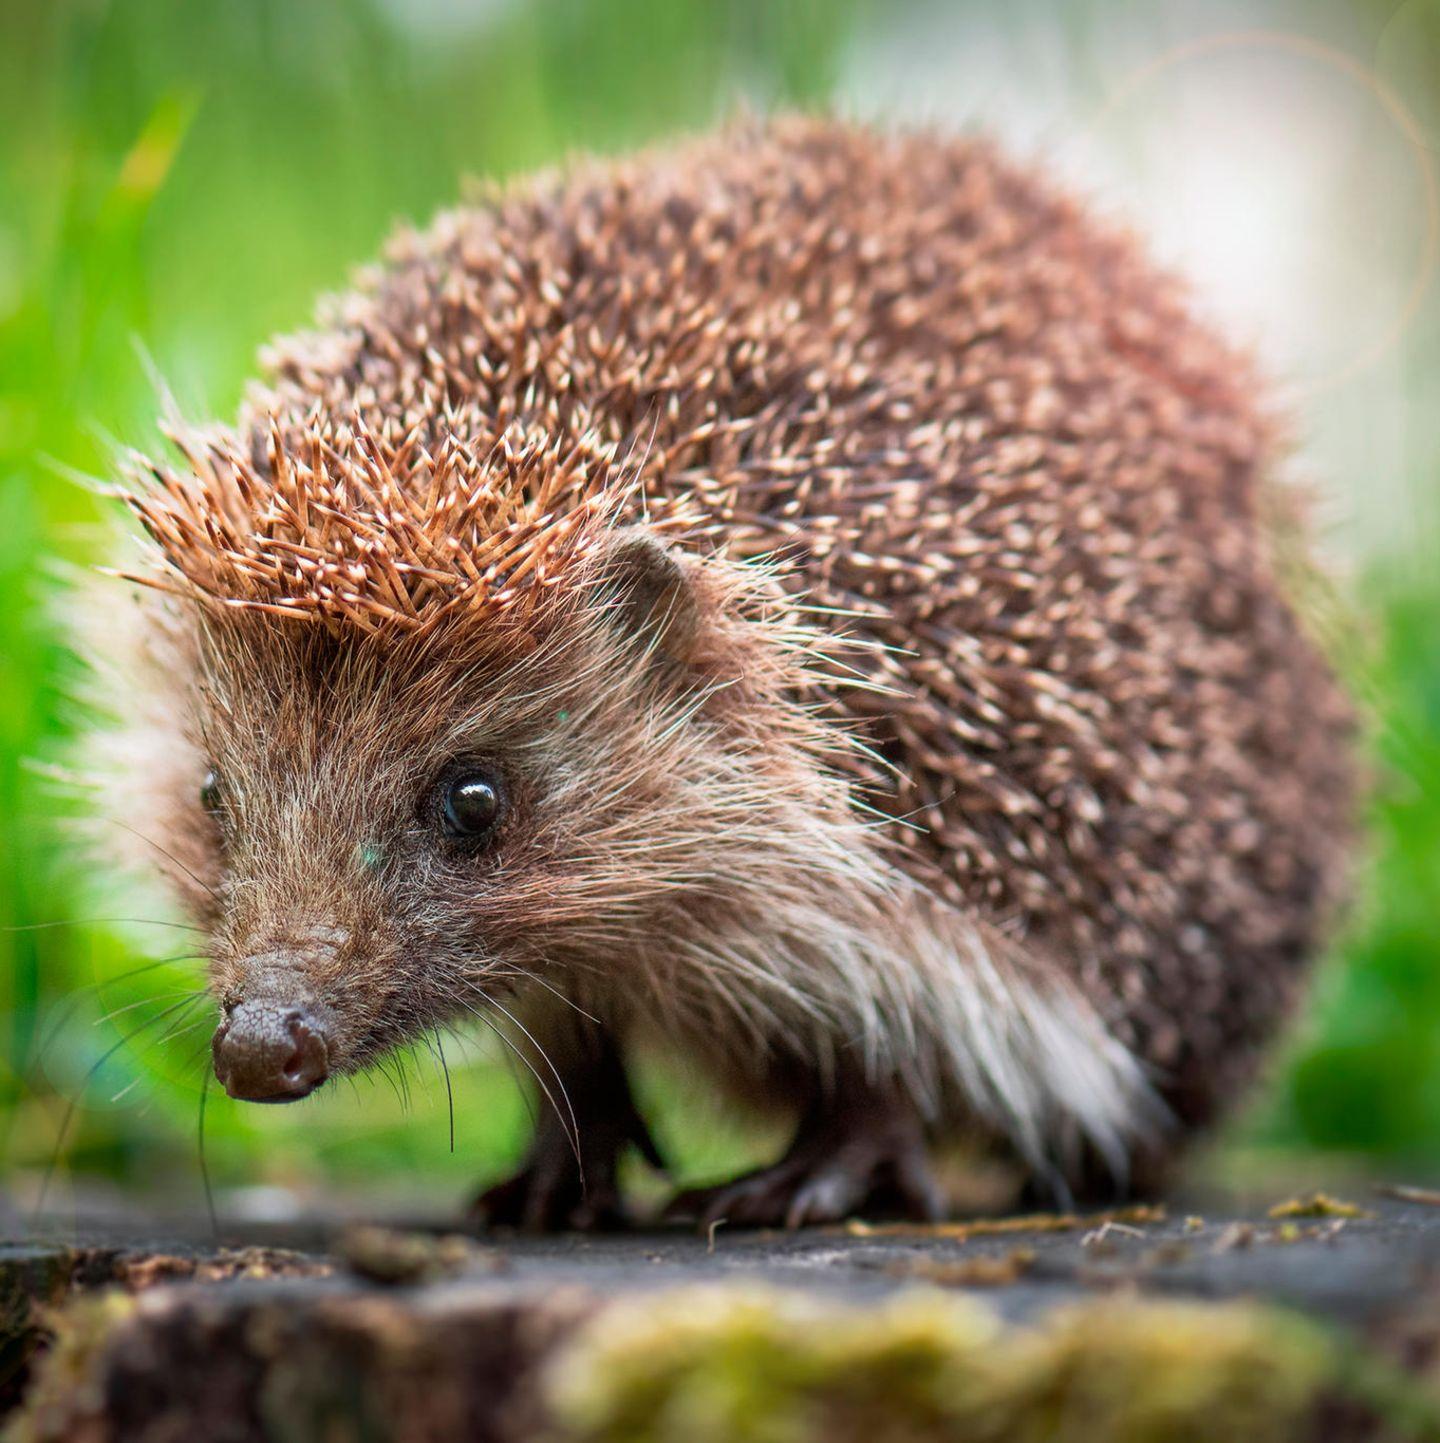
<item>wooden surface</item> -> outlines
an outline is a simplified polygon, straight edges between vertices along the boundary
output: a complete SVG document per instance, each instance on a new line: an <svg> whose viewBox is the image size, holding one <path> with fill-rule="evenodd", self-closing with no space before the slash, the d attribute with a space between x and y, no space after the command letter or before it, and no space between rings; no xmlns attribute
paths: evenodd
<svg viewBox="0 0 1440 1443"><path fill-rule="evenodd" d="M579 1326L626 1300L658 1298L690 1285L757 1286L800 1292L829 1308L874 1309L917 1285L980 1299L1008 1325L1039 1325L1058 1306L1107 1296L1265 1300L1321 1323L1425 1379L1440 1333L1440 1197L1401 1199L1368 1191L1348 1198L1365 1216L1328 1205L1208 1213L1156 1208L1077 1217L1045 1215L925 1228L850 1226L788 1234L655 1232L595 1237L469 1237L447 1234L439 1224L376 1231L311 1216L281 1224L223 1226L218 1245L206 1222L157 1221L142 1214L78 1217L36 1225L11 1216L0 1258L0 1308L4 1325L3 1396L15 1438L180 1440L464 1438L542 1437L544 1404L536 1382L547 1360Z"/></svg>

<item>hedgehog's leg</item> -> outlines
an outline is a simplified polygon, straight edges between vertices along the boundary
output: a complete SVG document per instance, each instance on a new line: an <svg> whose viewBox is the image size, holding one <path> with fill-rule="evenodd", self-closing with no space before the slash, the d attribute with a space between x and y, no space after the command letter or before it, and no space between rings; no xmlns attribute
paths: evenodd
<svg viewBox="0 0 1440 1443"><path fill-rule="evenodd" d="M472 1205L472 1217L487 1225L545 1232L567 1228L588 1231L622 1227L627 1223L617 1180L617 1161L628 1146L634 1145L654 1168L664 1171L664 1163L634 1103L617 1046L605 1030L588 1028L571 1028L564 1044L548 1048L533 1066L542 1082L542 1111L527 1161L514 1176L482 1193Z"/></svg>
<svg viewBox="0 0 1440 1443"><path fill-rule="evenodd" d="M722 1219L736 1226L794 1227L836 1221L856 1213L930 1221L944 1214L944 1198L933 1178L923 1125L915 1110L899 1093L858 1085L840 1088L832 1098L814 1105L803 1118L792 1145L779 1162L722 1185L682 1193L671 1203L666 1216L695 1220L704 1228Z"/></svg>

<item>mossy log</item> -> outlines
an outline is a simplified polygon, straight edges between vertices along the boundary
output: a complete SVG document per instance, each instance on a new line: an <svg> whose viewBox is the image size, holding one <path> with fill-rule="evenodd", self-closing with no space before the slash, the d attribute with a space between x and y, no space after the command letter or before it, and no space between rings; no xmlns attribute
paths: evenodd
<svg viewBox="0 0 1440 1443"><path fill-rule="evenodd" d="M39 1353L8 1426L7 1442L216 1443L415 1443L454 1439L571 1443L801 1443L977 1440L981 1443L1184 1443L1188 1440L1439 1439L1440 1211L1386 1205L1378 1218L1297 1209L1298 1216L1198 1219L1146 1211L1090 1218L1042 1217L928 1229L848 1227L782 1237L666 1234L496 1242L374 1229L347 1232L313 1251L35 1246L0 1255L9 1343Z"/></svg>

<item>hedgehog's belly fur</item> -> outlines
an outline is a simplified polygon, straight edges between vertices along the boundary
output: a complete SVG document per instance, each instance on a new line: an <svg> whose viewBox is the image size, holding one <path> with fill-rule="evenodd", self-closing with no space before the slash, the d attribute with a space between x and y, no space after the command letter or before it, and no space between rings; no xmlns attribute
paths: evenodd
<svg viewBox="0 0 1440 1443"><path fill-rule="evenodd" d="M779 554L820 624L883 645L848 655L880 688L835 690L822 700L873 749L845 763L872 803L896 818L886 855L916 885L869 966L907 969L926 980L888 986L895 1007L929 1009L940 1111L973 1101L982 1015L1015 1007L1022 1022L996 1028L999 1071L1033 1079L1037 1117L1067 1091L1090 1090L1100 1111L1142 1107L1147 1077L1185 1123L1202 1123L1233 1093L1288 1004L1338 886L1349 809L1348 708L1281 596L1260 516L1273 446L1244 362L1191 319L1175 287L1118 237L980 144L794 122L579 175L443 218L427 236L409 237L327 333L277 347L273 380L243 421L261 458L272 431L300 458L318 424L340 424L384 439L415 431L434 450L444 428L487 439L513 421L565 447L617 447L644 479L629 515L690 495L703 524L692 544L740 559ZM706 1012L694 1045L715 1044L715 1013Z"/></svg>

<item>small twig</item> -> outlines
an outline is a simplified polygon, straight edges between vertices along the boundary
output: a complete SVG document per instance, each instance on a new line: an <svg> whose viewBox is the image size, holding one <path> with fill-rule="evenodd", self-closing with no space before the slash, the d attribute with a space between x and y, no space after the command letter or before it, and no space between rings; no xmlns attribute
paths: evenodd
<svg viewBox="0 0 1440 1443"><path fill-rule="evenodd" d="M716 1238L717 1230L729 1220L723 1217L711 1222L707 1228L707 1254L714 1254L716 1247Z"/></svg>
<svg viewBox="0 0 1440 1443"><path fill-rule="evenodd" d="M1440 1207L1440 1190L1430 1189L1406 1185L1385 1184L1376 1186L1375 1191L1381 1195L1407 1202Z"/></svg>
<svg viewBox="0 0 1440 1443"><path fill-rule="evenodd" d="M1221 1254L1236 1250L1249 1248L1255 1242L1256 1230L1253 1224L1246 1222L1232 1222L1221 1231L1212 1248L1212 1253Z"/></svg>
<svg viewBox="0 0 1440 1443"><path fill-rule="evenodd" d="M1081 1240L1081 1245L1089 1249L1106 1241L1112 1232L1134 1237L1144 1237L1145 1235L1141 1229L1111 1219L1107 1219L1098 1227L1086 1233Z"/></svg>

